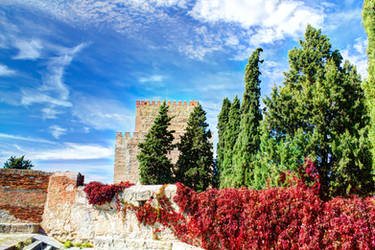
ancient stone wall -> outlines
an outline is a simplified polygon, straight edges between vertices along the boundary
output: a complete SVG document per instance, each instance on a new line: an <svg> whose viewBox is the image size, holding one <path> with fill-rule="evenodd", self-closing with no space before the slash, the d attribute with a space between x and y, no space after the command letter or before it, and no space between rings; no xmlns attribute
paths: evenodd
<svg viewBox="0 0 375 250"><path fill-rule="evenodd" d="M160 101L136 101L136 110L135 129L133 133L125 132L125 135L121 132L116 132L115 158L114 165L114 183L118 183L122 181L128 181L134 183L139 183L139 170L138 172L139 165L136 157L139 152L139 150L137 146L139 142L143 142L147 133L153 124L154 120L158 113L161 104ZM169 110L168 115L173 117L169 129L174 131L175 144L184 133L189 116L198 102L194 101L185 102L179 101L168 101ZM169 156L173 163L177 161L179 153L176 148Z"/></svg>
<svg viewBox="0 0 375 250"><path fill-rule="evenodd" d="M45 203L47 196L47 190L51 173L44 172L40 171L30 170L0 169L0 223L25 222L34 222L36 223L41 222Z"/></svg>
<svg viewBox="0 0 375 250"><path fill-rule="evenodd" d="M42 227L48 235L62 241L71 240L78 242L89 242L93 243L96 249L164 249L179 250L199 249L178 241L170 231L166 230L162 232L158 232L162 225L146 226L138 223L135 211L127 210L126 214L117 211L117 205L115 199L110 203L99 206L89 205L83 188L77 180L79 177L78 173L70 173L68 177L62 173L51 176L48 196L43 216ZM119 196L120 204L131 204L138 205L150 199L151 196L155 196L161 189L162 185L151 185L147 186L133 186L124 190ZM172 201L176 193L176 185L167 185L164 194ZM177 205L173 203L173 206L177 209ZM155 234L159 234L156 241Z"/></svg>

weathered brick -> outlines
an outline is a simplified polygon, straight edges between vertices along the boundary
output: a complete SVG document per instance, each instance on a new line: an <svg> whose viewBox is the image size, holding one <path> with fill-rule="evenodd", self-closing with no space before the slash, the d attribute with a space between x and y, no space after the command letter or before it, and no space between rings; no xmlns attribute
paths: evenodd
<svg viewBox="0 0 375 250"><path fill-rule="evenodd" d="M47 192L49 180L51 173L39 171L31 170L0 169L0 209L8 211L10 215L11 215L18 219L36 223L41 222L45 203L47 196Z"/></svg>

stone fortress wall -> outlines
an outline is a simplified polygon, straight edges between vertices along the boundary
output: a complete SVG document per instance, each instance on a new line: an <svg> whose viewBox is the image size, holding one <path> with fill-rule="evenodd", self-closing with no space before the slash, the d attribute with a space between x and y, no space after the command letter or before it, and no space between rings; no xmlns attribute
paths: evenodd
<svg viewBox="0 0 375 250"><path fill-rule="evenodd" d="M139 165L136 157L139 152L137 145L145 140L145 136L153 124L154 120L158 113L161 102L159 101L136 101L136 111L135 128L133 133L127 132L123 133L118 131L116 134L115 154L114 167L114 183L118 183L122 181L128 181L132 183L139 183L139 170L138 172ZM175 143L178 142L179 138L184 134L187 122L190 114L198 103L196 100L186 102L178 101L168 101L169 110L168 115L173 117L169 129L174 130ZM177 161L179 153L176 148L169 156L173 163Z"/></svg>

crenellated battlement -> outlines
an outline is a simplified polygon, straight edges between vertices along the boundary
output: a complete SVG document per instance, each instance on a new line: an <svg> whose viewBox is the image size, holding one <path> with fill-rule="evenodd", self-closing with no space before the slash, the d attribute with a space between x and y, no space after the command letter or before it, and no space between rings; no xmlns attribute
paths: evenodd
<svg viewBox="0 0 375 250"><path fill-rule="evenodd" d="M199 103L195 100L191 101L184 101L178 100L180 101L166 101L166 103L170 106L194 106L198 104ZM141 100L137 100L136 102L136 106L160 106L162 102L163 101L159 101Z"/></svg>
<svg viewBox="0 0 375 250"><path fill-rule="evenodd" d="M133 131L135 132L116 132L116 141L127 140L129 140L135 138L143 138L146 133L147 132L139 132Z"/></svg>

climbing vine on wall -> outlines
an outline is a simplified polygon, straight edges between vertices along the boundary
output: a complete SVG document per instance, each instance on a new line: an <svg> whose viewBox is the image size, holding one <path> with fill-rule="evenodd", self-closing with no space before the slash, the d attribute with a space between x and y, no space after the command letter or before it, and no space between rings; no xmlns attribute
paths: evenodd
<svg viewBox="0 0 375 250"><path fill-rule="evenodd" d="M164 190L166 185L162 186L158 193L145 202L138 205L127 203L121 203L118 209L122 210L126 217L126 211L134 211L139 224L154 226L157 233L169 228L177 238L184 242L207 249L323 249L375 249L375 199L371 197L363 198L355 196L348 198L337 197L328 201L321 200L319 196L320 178L313 163L307 160L304 166L305 172L302 180L293 175L286 173L282 181L285 187L270 188L259 191L245 188L209 189L203 193L198 193L180 183L176 183L177 191L173 199L180 209L174 209L171 202L166 196ZM105 192L94 199L97 204L102 204L111 197L110 192ZM87 189L93 192L100 184L91 184ZM119 189L110 186L99 190ZM132 184L121 184L125 188Z"/></svg>
<svg viewBox="0 0 375 250"><path fill-rule="evenodd" d="M85 186L84 190L86 193L89 203L89 204L96 205L102 205L107 202L111 202L114 197L121 192L126 188L135 185L128 182L122 182L118 184L114 184L108 185L97 182L93 181L95 182L91 182Z"/></svg>

